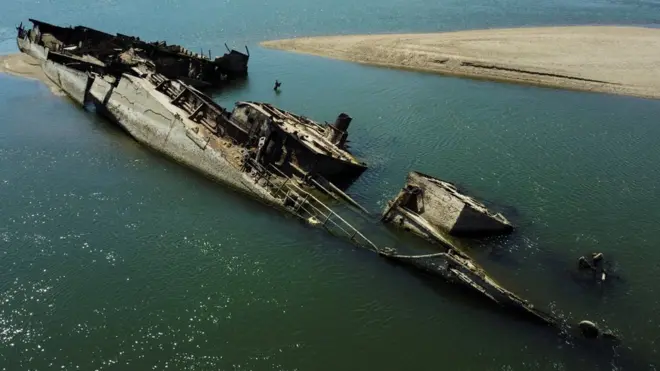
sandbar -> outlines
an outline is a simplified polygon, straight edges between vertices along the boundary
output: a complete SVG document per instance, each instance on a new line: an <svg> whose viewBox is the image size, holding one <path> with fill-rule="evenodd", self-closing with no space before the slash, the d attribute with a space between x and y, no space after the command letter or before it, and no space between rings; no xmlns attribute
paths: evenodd
<svg viewBox="0 0 660 371"><path fill-rule="evenodd" d="M22 53L13 53L15 54L0 55L0 73L5 73L15 76L38 80L42 82L49 87L52 92L57 95L63 95L63 93L45 74L42 68L40 61L29 55Z"/></svg>
<svg viewBox="0 0 660 371"><path fill-rule="evenodd" d="M591 91L660 99L660 29L620 26L572 26L564 27L497 29L418 34L391 34L308 37L262 42L263 47L326 57L372 65L417 70L458 76L586 91Z"/></svg>

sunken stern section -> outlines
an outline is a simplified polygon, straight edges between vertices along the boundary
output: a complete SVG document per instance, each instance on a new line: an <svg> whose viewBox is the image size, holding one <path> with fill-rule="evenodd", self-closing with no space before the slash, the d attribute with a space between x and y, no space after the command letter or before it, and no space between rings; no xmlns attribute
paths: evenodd
<svg viewBox="0 0 660 371"><path fill-rule="evenodd" d="M512 225L502 214L492 212L481 203L473 198L463 194L452 184L418 172L411 172L408 176L406 184L396 197L391 201L383 214L383 221L401 226L429 239L441 242L446 242L441 237L443 233L456 236L485 236L510 233L513 229Z"/></svg>

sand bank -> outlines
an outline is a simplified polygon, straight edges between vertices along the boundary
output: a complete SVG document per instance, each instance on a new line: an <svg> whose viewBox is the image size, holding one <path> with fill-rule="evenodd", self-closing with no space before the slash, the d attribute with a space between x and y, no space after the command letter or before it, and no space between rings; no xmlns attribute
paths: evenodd
<svg viewBox="0 0 660 371"><path fill-rule="evenodd" d="M0 55L0 73L5 73L16 76L39 80L48 86L52 92L58 95L63 95L63 93L45 74L38 60L24 53L14 53L16 54Z"/></svg>
<svg viewBox="0 0 660 371"><path fill-rule="evenodd" d="M660 99L660 29L607 26L576 26L565 27L502 29L481 30L427 34L356 35L289 39L263 42L264 47L315 55L368 64L433 72L437 73L485 79L636 96Z"/></svg>

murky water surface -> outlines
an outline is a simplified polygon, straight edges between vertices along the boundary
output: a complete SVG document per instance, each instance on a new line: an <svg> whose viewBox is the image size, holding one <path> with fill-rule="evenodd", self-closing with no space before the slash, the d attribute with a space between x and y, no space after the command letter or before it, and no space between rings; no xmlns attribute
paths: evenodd
<svg viewBox="0 0 660 371"><path fill-rule="evenodd" d="M602 357L600 351L565 343L544 330L507 316L447 285L426 281L213 183L146 150L106 122L53 95L38 82L0 75L0 368L4 370L243 370L345 370L462 369L542 370L609 369L623 361ZM236 47L247 44L251 53L249 82L215 97L228 108L238 99L264 100L319 120L332 121L342 110L354 116L350 135L353 150L371 166L349 192L375 214L397 192L409 170L419 170L457 183L503 210L520 228L514 236L472 247L473 254L504 284L539 305L568 317L606 322L623 336L629 355L645 367L657 361L660 237L656 223L660 217L659 180L660 101L481 82L378 68L260 49L258 41L291 36L349 33L434 31L473 28L566 24L606 24L657 25L660 5L657 1L453 1L382 1L319 3L303 1L95 1L13 1L0 4L0 51L14 52L13 27L31 17L61 24L84 24L105 30L167 40L221 54L224 42ZM602 250L622 278L600 287L583 282L572 274L578 255ZM283 82L282 93L274 96L272 84L276 78Z"/></svg>

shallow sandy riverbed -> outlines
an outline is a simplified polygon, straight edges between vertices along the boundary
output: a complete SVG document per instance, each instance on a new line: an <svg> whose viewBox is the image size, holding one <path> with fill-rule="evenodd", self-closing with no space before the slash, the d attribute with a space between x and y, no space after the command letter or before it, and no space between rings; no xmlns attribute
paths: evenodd
<svg viewBox="0 0 660 371"><path fill-rule="evenodd" d="M52 92L58 95L62 95L63 93L44 73L40 63L38 60L24 53L14 53L16 54L0 55L0 73L5 73L16 76L39 80L48 86Z"/></svg>
<svg viewBox="0 0 660 371"><path fill-rule="evenodd" d="M354 35L289 39L263 42L263 47L316 55L368 64L495 80L654 98L660 98L660 29L633 27L599 26L576 26L570 27L499 29L423 34Z"/></svg>

